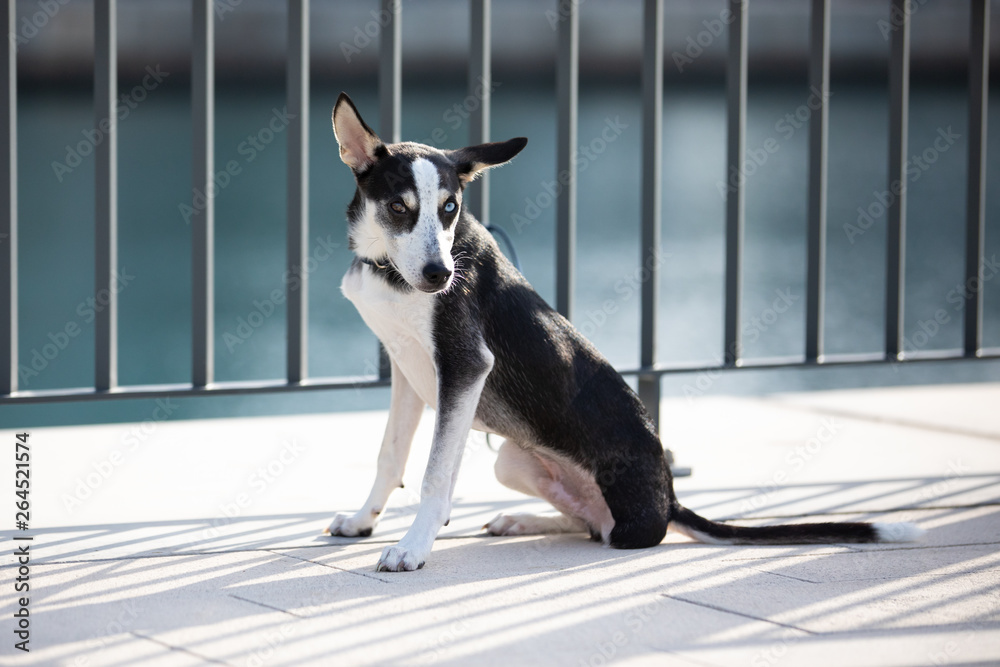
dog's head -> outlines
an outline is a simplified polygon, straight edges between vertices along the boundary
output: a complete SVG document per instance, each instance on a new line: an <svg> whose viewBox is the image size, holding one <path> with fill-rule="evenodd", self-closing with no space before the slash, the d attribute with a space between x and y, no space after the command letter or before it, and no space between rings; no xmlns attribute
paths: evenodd
<svg viewBox="0 0 1000 667"><path fill-rule="evenodd" d="M462 214L463 190L482 170L508 162L523 149L528 140L521 138L446 151L415 143L384 144L363 120L350 98L342 92L333 110L332 118L341 158L353 171L357 184L357 192L348 210L349 234L352 249L359 257L378 263L388 262L411 287L430 294L446 290L452 285L455 263L451 253L457 221Z"/></svg>

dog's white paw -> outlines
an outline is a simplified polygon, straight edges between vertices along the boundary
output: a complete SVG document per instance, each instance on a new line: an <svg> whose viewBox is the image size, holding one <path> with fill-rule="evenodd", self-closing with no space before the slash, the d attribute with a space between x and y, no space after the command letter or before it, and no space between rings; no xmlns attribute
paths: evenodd
<svg viewBox="0 0 1000 667"><path fill-rule="evenodd" d="M374 524L374 517L362 515L360 512L353 515L339 513L335 515L330 525L324 532L333 536L356 537L366 537L371 535Z"/></svg>
<svg viewBox="0 0 1000 667"><path fill-rule="evenodd" d="M413 571L422 568L425 563L424 559L415 553L398 546L385 547L376 567L376 572L392 572Z"/></svg>
<svg viewBox="0 0 1000 667"><path fill-rule="evenodd" d="M484 527L489 535L500 536L508 536L523 535L530 532L529 527L521 520L530 515L512 515L498 514L495 518L485 525Z"/></svg>

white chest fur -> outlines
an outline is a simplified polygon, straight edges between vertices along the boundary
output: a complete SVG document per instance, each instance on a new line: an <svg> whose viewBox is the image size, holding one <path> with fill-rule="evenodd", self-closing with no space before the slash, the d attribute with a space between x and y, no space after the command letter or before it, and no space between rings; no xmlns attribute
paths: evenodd
<svg viewBox="0 0 1000 667"><path fill-rule="evenodd" d="M422 400L434 410L437 405L437 381L434 360L433 326L434 296L414 290L405 293L394 289L373 273L371 268L364 266L348 270L342 281L341 288L343 293L355 306L368 326L380 340L390 356Z"/></svg>

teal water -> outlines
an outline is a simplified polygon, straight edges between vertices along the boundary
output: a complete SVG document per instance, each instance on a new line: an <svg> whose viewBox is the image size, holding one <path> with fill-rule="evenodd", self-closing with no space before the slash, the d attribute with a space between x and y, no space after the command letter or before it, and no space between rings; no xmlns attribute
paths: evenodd
<svg viewBox="0 0 1000 667"><path fill-rule="evenodd" d="M93 124L89 93L27 91L19 98L20 336L21 389L89 386L93 373L93 275L94 156L67 160L68 149L87 143ZM120 383L127 384L185 382L190 380L190 228L181 205L190 203L191 119L185 82L167 80L121 120L119 146ZM217 170L231 169L216 197L216 376L219 381L275 378L284 375L285 307L280 298L284 285L285 141L282 89L221 89L217 96L215 154ZM714 362L721 359L724 227L725 101L721 86L667 87L664 105L663 246L656 260L661 266L660 360L674 362ZM575 322L617 366L638 364L639 282L639 210L641 127L639 91L626 85L581 88L579 131L581 150ZM745 354L751 358L803 354L808 92L804 86L751 86L746 146L756 161L746 167ZM859 219L859 208L875 213L886 185L887 101L884 86L835 86L830 103L830 167L826 344L830 353L875 351L881 348L884 292L885 216ZM963 277L967 102L961 85L913 88L909 149L917 157L910 180L905 332L914 350L954 349L961 344L961 304L954 299ZM338 89L315 89L312 98L310 149L310 373L316 377L370 373L377 358L376 342L338 288L349 261L343 213L354 189L349 172L339 160L328 117ZM493 172L491 219L510 233L521 259L523 272L545 298L554 297L554 207L549 191L555 175L555 99L551 90L511 84L494 91L493 137L529 136L529 146L513 164ZM825 370L821 374L757 373L714 383L713 391L754 391L891 382L956 381L1000 378L996 363L926 364L905 372L867 369ZM386 392L345 390L285 396L225 397L181 401L180 417L384 407ZM464 146L468 130L462 111L463 90L444 87L404 91L403 137L449 148ZM4 425L146 418L153 403L135 400L104 404L5 407L0 412ZM1000 251L1000 139L995 131L990 138L987 258ZM1000 280L987 265L985 345L1000 346ZM378 117L374 89L349 90L370 122ZM666 394L682 392L685 379L666 379ZM994 103L989 126L1000 128L1000 113Z"/></svg>

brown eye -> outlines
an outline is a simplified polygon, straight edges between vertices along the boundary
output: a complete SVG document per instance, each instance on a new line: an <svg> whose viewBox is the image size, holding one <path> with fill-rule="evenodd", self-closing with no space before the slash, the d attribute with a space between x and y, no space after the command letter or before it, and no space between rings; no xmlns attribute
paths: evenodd
<svg viewBox="0 0 1000 667"><path fill-rule="evenodd" d="M401 201L395 201L391 203L390 202L389 207L391 211L397 214L404 214L407 212L407 208Z"/></svg>

